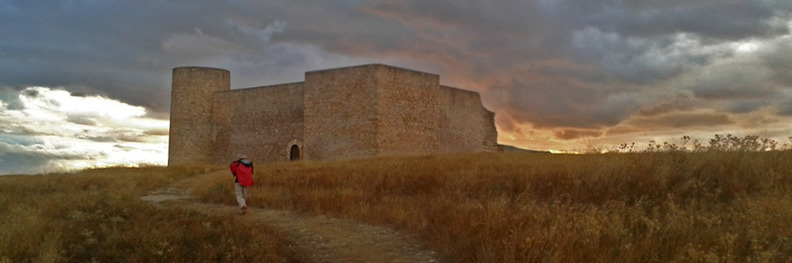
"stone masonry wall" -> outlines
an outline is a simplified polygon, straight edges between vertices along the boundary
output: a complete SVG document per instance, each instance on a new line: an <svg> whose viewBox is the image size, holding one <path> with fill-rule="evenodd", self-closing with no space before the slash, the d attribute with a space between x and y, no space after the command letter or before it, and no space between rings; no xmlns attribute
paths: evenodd
<svg viewBox="0 0 792 263"><path fill-rule="evenodd" d="M377 144L376 137L376 97L375 80L376 66L372 65L310 72L306 73L305 82L304 139L304 160L335 160L375 156Z"/></svg>
<svg viewBox="0 0 792 263"><path fill-rule="evenodd" d="M168 163L170 165L178 165L198 163L212 163L212 155L215 145L212 137L213 125L211 120L213 105L213 96L215 92L222 91L230 89L230 73L226 70L213 68L195 67L174 68L172 81Z"/></svg>
<svg viewBox="0 0 792 263"><path fill-rule="evenodd" d="M482 151L493 152L497 151L497 131L494 125L494 114L482 106L479 93L443 86L441 90L440 100L444 106L443 115L446 120L446 126L441 128L442 132L438 137L443 152L471 152Z"/></svg>
<svg viewBox="0 0 792 263"><path fill-rule="evenodd" d="M304 82L235 90L230 90L229 72L221 69L195 67L175 68L173 78L169 156L169 165L190 164L226 164L244 154L256 162L278 162L288 160L290 148L294 145L299 147L302 160L337 160L377 156L452 152L497 151L497 132L494 125L494 114L483 107L478 93L439 85L439 75L376 64L353 67L307 72Z"/></svg>
<svg viewBox="0 0 792 263"><path fill-rule="evenodd" d="M231 161L232 153L229 149L231 142L231 131L230 126L232 117L235 110L234 103L230 103L228 102L234 99L233 94L230 90L226 91L218 92L214 94L212 101L213 108L212 113L212 133L211 133L214 152L211 152L212 160L211 164L224 164Z"/></svg>
<svg viewBox="0 0 792 263"><path fill-rule="evenodd" d="M218 152L214 159L225 163L235 159L242 155L246 155L252 160L259 162L272 162L287 161L289 143L295 141L301 141L303 137L303 123L304 93L303 83L293 83L272 86L234 90L216 94L215 102L217 114L214 119L218 130L218 138L228 137L216 141Z"/></svg>
<svg viewBox="0 0 792 263"><path fill-rule="evenodd" d="M377 69L377 132L378 155L395 155L416 154L437 152L439 144L438 139L438 133L442 127L442 117L441 106L439 102L439 76L421 72L379 65Z"/></svg>

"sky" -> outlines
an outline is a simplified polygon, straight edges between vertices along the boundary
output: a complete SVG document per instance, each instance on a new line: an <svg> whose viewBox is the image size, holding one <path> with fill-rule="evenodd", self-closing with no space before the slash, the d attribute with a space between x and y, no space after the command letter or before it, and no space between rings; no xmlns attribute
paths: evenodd
<svg viewBox="0 0 792 263"><path fill-rule="evenodd" d="M175 66L205 66L229 69L233 88L304 81L304 72L378 62L440 75L441 84L479 92L484 106L494 113L500 143L535 150L575 151L594 145L607 148L623 143L674 142L686 135L705 141L717 134L756 135L787 143L792 135L792 0L506 0L490 1L452 0L264 0L140 0L136 1L44 0L0 0L0 174L43 172L114 165L166 164L171 72Z"/></svg>

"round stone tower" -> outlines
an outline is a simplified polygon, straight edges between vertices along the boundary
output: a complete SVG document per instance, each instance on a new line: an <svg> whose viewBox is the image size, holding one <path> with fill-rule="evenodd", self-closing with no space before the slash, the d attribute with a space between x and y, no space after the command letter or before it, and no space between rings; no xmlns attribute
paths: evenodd
<svg viewBox="0 0 792 263"><path fill-rule="evenodd" d="M224 69L201 67L179 67L173 69L170 120L169 142L168 165L199 164L211 164L212 162L214 144L212 123L213 99L215 92L230 90L230 72Z"/></svg>

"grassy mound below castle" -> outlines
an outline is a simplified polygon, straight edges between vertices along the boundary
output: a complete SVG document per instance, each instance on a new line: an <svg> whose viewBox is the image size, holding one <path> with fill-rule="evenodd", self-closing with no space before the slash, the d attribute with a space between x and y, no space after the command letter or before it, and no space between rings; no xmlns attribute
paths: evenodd
<svg viewBox="0 0 792 263"><path fill-rule="evenodd" d="M419 235L449 262L792 262L792 151L740 152L709 151L700 153L668 152L586 155L516 154L469 154L379 158L338 162L256 163L256 184L250 191L250 205L262 208L293 210L309 214L342 217L388 226ZM230 217L214 217L189 211L160 209L138 199L141 195L174 182L225 167L188 167L182 168L100 169L65 175L0 177L0 261L21 262L153 262L246 261L265 258L270 262L289 261L295 258L277 232ZM229 176L201 176L191 182L192 193L199 201L235 205ZM261 229L266 235L252 235L250 228Z"/></svg>

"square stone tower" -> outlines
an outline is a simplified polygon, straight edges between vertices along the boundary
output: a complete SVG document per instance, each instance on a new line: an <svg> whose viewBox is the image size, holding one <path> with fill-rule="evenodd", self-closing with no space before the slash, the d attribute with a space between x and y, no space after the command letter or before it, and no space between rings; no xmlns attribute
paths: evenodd
<svg viewBox="0 0 792 263"><path fill-rule="evenodd" d="M388 155L411 154L438 152L438 132L443 126L438 99L440 90L439 76L426 73L376 64L362 66L311 72L306 73L305 90L305 159L332 160Z"/></svg>

